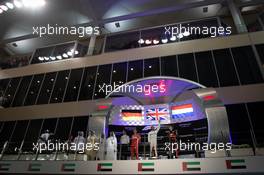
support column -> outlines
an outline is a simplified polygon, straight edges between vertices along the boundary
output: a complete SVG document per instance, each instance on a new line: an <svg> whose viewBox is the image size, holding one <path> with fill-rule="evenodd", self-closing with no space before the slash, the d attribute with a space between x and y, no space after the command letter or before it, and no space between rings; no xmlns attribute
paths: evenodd
<svg viewBox="0 0 264 175"><path fill-rule="evenodd" d="M92 35L90 38L89 47L88 48L87 55L93 55L94 49L95 49L96 35Z"/></svg>
<svg viewBox="0 0 264 175"><path fill-rule="evenodd" d="M248 32L247 27L241 14L239 9L234 2L234 0L227 0L228 6L230 11L235 25L237 29L238 33L243 33Z"/></svg>

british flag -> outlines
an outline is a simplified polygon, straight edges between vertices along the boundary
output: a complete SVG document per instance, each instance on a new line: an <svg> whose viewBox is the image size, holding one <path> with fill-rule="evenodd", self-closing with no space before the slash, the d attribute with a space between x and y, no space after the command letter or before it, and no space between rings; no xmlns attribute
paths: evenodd
<svg viewBox="0 0 264 175"><path fill-rule="evenodd" d="M146 109L146 119L150 121L156 121L160 120L162 121L169 120L169 112L168 108L162 107L158 108L154 108Z"/></svg>

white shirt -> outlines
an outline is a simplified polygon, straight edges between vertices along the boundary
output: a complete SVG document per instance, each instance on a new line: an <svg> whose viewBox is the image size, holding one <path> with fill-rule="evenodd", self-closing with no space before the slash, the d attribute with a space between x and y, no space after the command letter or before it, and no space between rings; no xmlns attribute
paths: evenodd
<svg viewBox="0 0 264 175"><path fill-rule="evenodd" d="M120 143L123 144L129 144L130 143L130 139L128 135L122 135L120 139Z"/></svg>
<svg viewBox="0 0 264 175"><path fill-rule="evenodd" d="M156 143L157 141L157 135L159 131L160 127L160 122L158 126L155 130L151 130L148 134L148 142L152 143Z"/></svg>

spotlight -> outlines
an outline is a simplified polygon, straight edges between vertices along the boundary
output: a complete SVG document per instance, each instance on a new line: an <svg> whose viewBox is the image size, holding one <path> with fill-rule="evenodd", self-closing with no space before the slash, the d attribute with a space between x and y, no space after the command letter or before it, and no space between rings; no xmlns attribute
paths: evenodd
<svg viewBox="0 0 264 175"><path fill-rule="evenodd" d="M49 57L44 57L44 60L49 61Z"/></svg>
<svg viewBox="0 0 264 175"><path fill-rule="evenodd" d="M159 44L159 40L154 39L153 42L153 44L156 44L154 45Z"/></svg>
<svg viewBox="0 0 264 175"><path fill-rule="evenodd" d="M42 57L38 57L39 60L42 61L45 59Z"/></svg>
<svg viewBox="0 0 264 175"><path fill-rule="evenodd" d="M145 44L149 45L150 43L151 45L152 41L148 39L146 41L145 39Z"/></svg>
<svg viewBox="0 0 264 175"><path fill-rule="evenodd" d="M8 9L8 7L4 5L1 5L0 7L3 11L7 11Z"/></svg>
<svg viewBox="0 0 264 175"><path fill-rule="evenodd" d="M63 59L62 58L62 56L60 55L55 57L59 60Z"/></svg>
<svg viewBox="0 0 264 175"><path fill-rule="evenodd" d="M164 44L168 42L168 39L167 38L163 38L162 40L162 44L163 42Z"/></svg>
<svg viewBox="0 0 264 175"><path fill-rule="evenodd" d="M176 36L173 35L170 39L170 41L176 41L177 37L176 39Z"/></svg>
<svg viewBox="0 0 264 175"><path fill-rule="evenodd" d="M70 51L68 52L67 53L68 56L72 56L74 54Z"/></svg>
<svg viewBox="0 0 264 175"><path fill-rule="evenodd" d="M144 40L143 39L139 39L138 42L140 44L144 44Z"/></svg>
<svg viewBox="0 0 264 175"><path fill-rule="evenodd" d="M68 58L68 55L65 53L64 52L62 56L65 58Z"/></svg>
<svg viewBox="0 0 264 175"><path fill-rule="evenodd" d="M56 60L56 57L52 56L49 58L52 60Z"/></svg>
<svg viewBox="0 0 264 175"><path fill-rule="evenodd" d="M3 11L0 7L0 14L4 13L3 12Z"/></svg>
<svg viewBox="0 0 264 175"><path fill-rule="evenodd" d="M14 5L12 3L8 2L7 1L6 5L9 9L13 9L14 7Z"/></svg>
<svg viewBox="0 0 264 175"><path fill-rule="evenodd" d="M189 36L190 34L190 32L189 31L185 31L183 34L183 36Z"/></svg>
<svg viewBox="0 0 264 175"><path fill-rule="evenodd" d="M21 8L23 5L20 1L16 0L14 0L14 4L17 8Z"/></svg>
<svg viewBox="0 0 264 175"><path fill-rule="evenodd" d="M26 7L30 7L34 8L35 7L40 7L45 5L46 4L45 0L22 0L23 5Z"/></svg>
<svg viewBox="0 0 264 175"><path fill-rule="evenodd" d="M183 38L183 34L181 32L178 36L178 38L181 38L179 39Z"/></svg>
<svg viewBox="0 0 264 175"><path fill-rule="evenodd" d="M75 54L75 55L79 54L79 53L76 49Z"/></svg>

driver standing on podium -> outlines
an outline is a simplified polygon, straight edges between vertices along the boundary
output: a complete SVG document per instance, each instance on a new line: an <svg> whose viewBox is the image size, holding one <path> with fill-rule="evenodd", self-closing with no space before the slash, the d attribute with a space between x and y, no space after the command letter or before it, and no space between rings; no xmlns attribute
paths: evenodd
<svg viewBox="0 0 264 175"><path fill-rule="evenodd" d="M156 158L158 157L157 150L157 135L160 129L160 119L158 122L158 128L157 126L156 130L154 126L151 126L151 130L148 134L148 141L150 144L150 157L152 157L153 150L154 152L154 157Z"/></svg>
<svg viewBox="0 0 264 175"><path fill-rule="evenodd" d="M138 134L136 129L134 129L133 132L133 134L131 138L131 146L130 144L131 148L131 159L134 159L134 155L135 155L137 160L139 159L138 149L139 145L140 141L141 143L141 138L140 134Z"/></svg>

